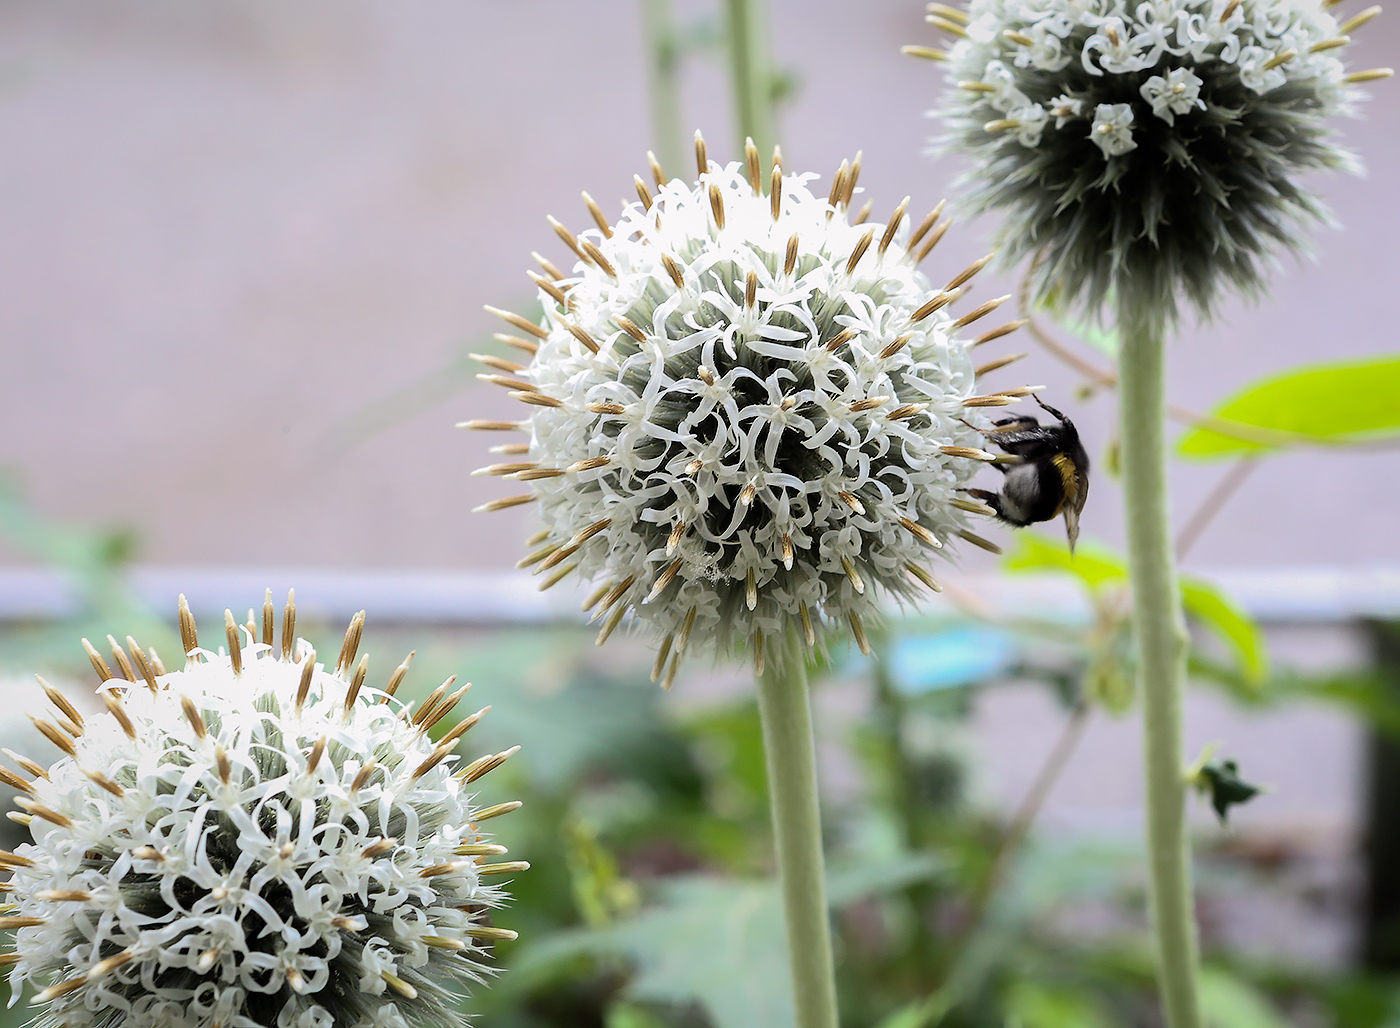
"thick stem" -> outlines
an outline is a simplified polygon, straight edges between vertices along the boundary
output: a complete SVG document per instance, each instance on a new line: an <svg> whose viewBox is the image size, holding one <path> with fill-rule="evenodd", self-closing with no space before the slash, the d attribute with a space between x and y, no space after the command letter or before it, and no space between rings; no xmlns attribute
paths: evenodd
<svg viewBox="0 0 1400 1028"><path fill-rule="evenodd" d="M767 47L765 6L762 0L725 0L726 18L739 149L742 153L745 138L752 138L761 154L768 154L776 141L774 125L774 81Z"/></svg>
<svg viewBox="0 0 1400 1028"><path fill-rule="evenodd" d="M675 26L670 0L642 0L642 15L649 50L648 73L648 91L651 112L653 143L659 162L668 174L678 174L682 164L682 141L686 135L681 125L681 105L679 75L681 59L680 39Z"/></svg>
<svg viewBox="0 0 1400 1028"><path fill-rule="evenodd" d="M830 929L825 887L814 743L804 649L792 630L781 640L782 651L771 654L767 670L759 677L758 692L777 859L786 925L798 1028L838 1028Z"/></svg>
<svg viewBox="0 0 1400 1028"><path fill-rule="evenodd" d="M1118 315L1121 342L1119 396L1122 461L1133 602L1133 617L1143 709L1147 828L1151 910L1158 951L1158 978L1168 1028L1201 1028L1197 983L1197 951L1186 818L1186 785L1182 754L1182 706L1185 678L1187 641L1172 551L1166 477L1164 350L1165 324L1154 312L1136 310L1125 300Z"/></svg>

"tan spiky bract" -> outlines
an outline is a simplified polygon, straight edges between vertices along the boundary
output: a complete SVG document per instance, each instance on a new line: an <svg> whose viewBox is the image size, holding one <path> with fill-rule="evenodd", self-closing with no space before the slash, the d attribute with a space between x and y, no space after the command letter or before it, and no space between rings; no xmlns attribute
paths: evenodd
<svg viewBox="0 0 1400 1028"><path fill-rule="evenodd" d="M107 711L83 718L63 694L44 685L55 712L34 722L63 755L50 767L7 752L20 770L2 769L33 840L0 854L11 902L0 927L15 929L13 951L3 955L15 1000L31 985L42 1011L35 1025L126 1028L433 1028L464 1024L459 992L488 974L489 946L516 933L490 925L487 915L507 899L492 877L522 871L526 862L499 860L504 848L489 841L481 823L520 806L517 802L478 807L472 783L512 755L509 749L462 765L453 751L481 710L436 743L427 733L466 692L445 687L416 709L393 698L409 663L400 665L383 691L367 685L367 659L354 662L365 617L356 615L331 673L296 632L292 598L283 610L281 646L274 645L275 613L268 595L261 616L241 626L226 611L223 653L199 648L194 619L181 596L179 628L188 654L182 671L166 672L155 652L109 638L116 669L84 639Z"/></svg>
<svg viewBox="0 0 1400 1028"><path fill-rule="evenodd" d="M666 179L653 164L653 186L636 179L637 196L611 224L590 204L597 227L577 234L549 219L577 259L567 274L549 264L540 283L541 324L497 310L521 334L502 338L532 355L526 365L486 361L498 373L482 375L529 408L523 422L473 421L469 428L528 431L531 441L500 448L516 459L480 470L526 484L527 491L490 502L482 510L534 502L546 526L538 548L523 560L549 587L574 571L597 586L585 606L601 624L600 643L630 613L661 642L654 675L669 685L686 649L746 649L761 669L767 641L793 626L813 645L825 623L849 632L865 649L864 621L876 611L880 594L909 599L934 580L923 564L952 537L966 535L967 509L958 502L977 467L976 407L1016 403L1007 393L978 396L971 348L1005 334L1015 323L972 338L959 334L1006 298L988 301L958 318L951 310L985 257L935 288L917 267L947 230L940 206L915 227L902 201L887 224L849 220L860 162L843 163L825 194L808 188L816 176L784 173L778 154L762 164L751 146L744 161L722 166L709 160L697 133L697 179Z"/></svg>

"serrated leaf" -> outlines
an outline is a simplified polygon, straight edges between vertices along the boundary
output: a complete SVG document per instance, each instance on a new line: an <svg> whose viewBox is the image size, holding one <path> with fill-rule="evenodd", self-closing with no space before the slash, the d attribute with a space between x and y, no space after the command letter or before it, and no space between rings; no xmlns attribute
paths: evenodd
<svg viewBox="0 0 1400 1028"><path fill-rule="evenodd" d="M1201 579L1185 578L1181 582L1182 603L1187 613L1213 632L1229 645L1237 659L1245 681L1256 686L1265 679L1268 669L1267 655L1261 632L1252 618L1214 585Z"/></svg>
<svg viewBox="0 0 1400 1028"><path fill-rule="evenodd" d="M623 956L637 969L625 993L633 1000L703 1004L716 1028L789 1028L795 1021L787 962L785 933L777 885L772 882L747 882L693 875L668 881L660 904L646 909L633 918L600 929L564 932L521 951L515 963L516 972L530 973L549 963L585 954ZM926 855L908 855L889 862L833 873L827 879L831 906L843 906L864 896L892 890L936 874L941 864Z"/></svg>
<svg viewBox="0 0 1400 1028"><path fill-rule="evenodd" d="M1214 417L1241 425L1242 434L1263 430L1256 438L1238 438L1202 427L1191 428L1178 440L1177 450L1180 455L1210 458L1256 454L1294 443L1349 443L1400 434L1400 406L1394 399L1400 392L1400 355L1315 365L1264 378L1241 390L1212 412Z"/></svg>
<svg viewBox="0 0 1400 1028"><path fill-rule="evenodd" d="M1127 576L1126 565L1122 558L1111 550L1087 540L1081 540L1073 555L1065 544L1035 533L1023 532L1017 534L1015 548L1003 558L1002 567L1014 571L1065 571L1079 578L1092 590L1097 590L1107 584L1124 581Z"/></svg>

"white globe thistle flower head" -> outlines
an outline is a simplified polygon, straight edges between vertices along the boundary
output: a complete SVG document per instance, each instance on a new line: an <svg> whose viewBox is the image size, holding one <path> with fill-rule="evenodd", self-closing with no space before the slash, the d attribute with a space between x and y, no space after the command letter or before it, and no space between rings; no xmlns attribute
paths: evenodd
<svg viewBox="0 0 1400 1028"><path fill-rule="evenodd" d="M970 156L971 209L1002 212L1005 257L1037 255L1032 274L1039 295L1099 312L1111 289L1136 307L1177 318L1182 301L1208 317L1226 286L1255 296L1280 252L1303 250L1307 223L1327 220L1325 206L1299 180L1316 169L1357 170L1353 156L1333 143L1327 119L1352 112L1359 83L1389 76L1389 68L1348 73L1340 57L1353 32L1380 12L1374 6L1340 23L1318 0L971 0L965 9L931 3L927 20L955 39L949 51L907 46L905 52L946 61L948 88L933 112L948 128L934 149Z"/></svg>
<svg viewBox="0 0 1400 1028"><path fill-rule="evenodd" d="M18 770L0 766L0 778L15 789L33 840L0 854L11 899L0 925L15 930L13 952L4 955L14 1002L27 984L39 990L32 1001L45 1007L36 1025L117 1028L429 1028L464 1024L457 992L488 974L487 946L515 933L487 924L487 913L506 899L497 877L529 866L497 859L505 851L485 836L482 823L519 805L478 806L472 783L505 760L513 750L460 765L452 749L485 711L470 715L435 743L427 733L463 696L446 684L415 709L393 697L409 666L405 660L382 691L366 685L367 659L354 663L364 616L356 615L332 672L295 634L295 606L288 599L280 648L273 646L274 614L269 595L261 619L238 627L226 612L226 651L200 649L193 620L181 596L181 634L189 656L183 670L167 673L155 652L111 642L117 673L84 639L108 712L85 718L63 694L44 684L56 711L34 724L63 754L51 767L8 752Z"/></svg>
<svg viewBox="0 0 1400 1028"><path fill-rule="evenodd" d="M761 670L765 642L799 627L811 647L824 621L848 630L866 651L865 623L882 593L903 601L936 584L925 562L954 535L991 547L968 529L968 512L993 513L964 494L980 460L993 460L970 421L979 407L1013 404L1028 388L978 396L972 349L1019 326L1011 323L974 338L961 333L1007 298L993 299L959 317L948 311L986 257L936 288L917 267L948 228L938 209L911 231L902 202L888 224L868 224L848 212L860 165L843 163L826 196L811 191L812 175L784 174L778 154L766 168L751 145L743 163L713 164L697 133L697 180L667 179L652 159L654 189L636 177L637 200L612 224L585 193L597 227L577 235L553 223L578 260L568 275L541 258L547 274L534 276L545 313L540 323L497 311L530 338L504 336L533 355L527 366L483 357L502 374L480 376L509 388L531 411L525 422L467 421L468 428L524 430L531 441L497 448L522 459L480 470L529 483L530 492L487 503L482 510L535 501L546 526L522 566L535 566L546 588L574 570L597 586L585 605L602 624L600 645L628 612L661 642L653 676L669 686L688 646L720 653L746 647Z"/></svg>

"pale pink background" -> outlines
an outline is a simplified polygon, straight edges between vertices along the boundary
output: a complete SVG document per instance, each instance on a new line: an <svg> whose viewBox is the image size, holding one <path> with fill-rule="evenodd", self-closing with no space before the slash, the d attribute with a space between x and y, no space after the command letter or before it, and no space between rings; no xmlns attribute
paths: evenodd
<svg viewBox="0 0 1400 1028"><path fill-rule="evenodd" d="M142 562L159 565L452 570L509 567L527 530L515 513L470 516L468 509L511 486L468 476L493 440L452 429L457 419L519 415L499 390L439 372L497 326L481 306L526 304L531 248L564 259L544 215L583 226L582 188L615 212L652 141L636 2L281 0L10 0L0 10L0 465L15 471L40 514L79 522L124 522L140 529ZM1370 178L1320 181L1346 228L1316 233L1317 264L1285 267L1267 307L1230 309L1217 326L1187 333L1172 344L1172 391L1178 402L1204 408L1252 377L1305 360L1393 351L1400 212L1393 171L1400 142L1400 85L1379 82L1364 121L1340 126L1371 167ZM954 168L921 155L930 126L922 114L941 87L939 67L898 55L901 42L936 42L917 1L777 3L771 6L777 56L799 83L781 126L789 166L829 172L859 147L865 150L864 184L881 217L907 193L925 210L947 190ZM1400 553L1395 514L1400 455L1289 456L1257 475L1196 549L1200 566L1395 564ZM687 65L685 131L703 125L717 158L735 156L721 61L713 54ZM1049 384L1054 401L1074 411L1097 456L1109 440L1111 403L1074 400L1071 375L1038 352L1001 376ZM991 222L953 230L927 268L937 278L984 252ZM363 440L367 409L424 380L433 387L419 411ZM1400 20L1388 14L1364 29L1348 56L1357 68L1392 62ZM1115 541L1122 534L1116 488L1101 473L1085 517L1085 533ZM1224 469L1188 465L1175 473L1176 507L1186 513ZM717 15L711 4L677 3L682 22ZM982 280L974 297L995 296L1006 284Z"/></svg>

